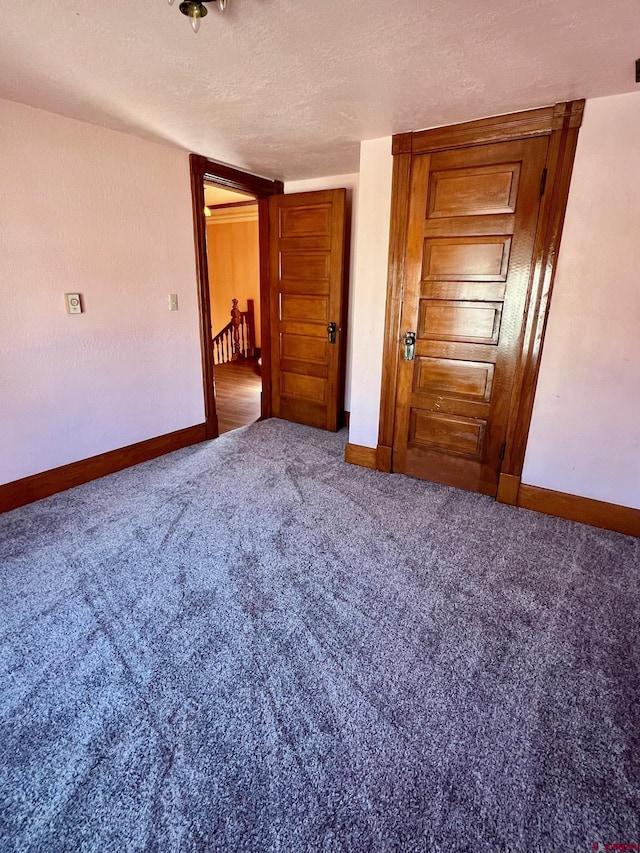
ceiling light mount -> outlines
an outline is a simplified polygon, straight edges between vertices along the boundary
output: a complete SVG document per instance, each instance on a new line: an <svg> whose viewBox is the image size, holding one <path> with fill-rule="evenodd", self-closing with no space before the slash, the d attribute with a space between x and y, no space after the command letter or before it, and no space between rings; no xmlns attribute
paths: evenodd
<svg viewBox="0 0 640 853"><path fill-rule="evenodd" d="M183 0L179 6L180 11L189 18L194 32L198 32L202 18L208 14L208 7L204 4L215 2L222 13L226 10L228 4L228 0ZM173 5L174 0L168 0L169 5Z"/></svg>

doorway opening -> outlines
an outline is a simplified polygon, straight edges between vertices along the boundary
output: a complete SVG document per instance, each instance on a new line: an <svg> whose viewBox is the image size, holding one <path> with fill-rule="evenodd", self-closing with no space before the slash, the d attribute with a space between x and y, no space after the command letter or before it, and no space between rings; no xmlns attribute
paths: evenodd
<svg viewBox="0 0 640 853"><path fill-rule="evenodd" d="M216 438L220 433L216 402L216 371L221 372L214 353L218 332L212 321L212 291L210 287L204 188L208 185L245 194L244 202L226 202L247 207L258 202L258 223L260 350L262 387L260 417L264 419L272 416L333 431L339 428L343 416L345 367L348 247L347 240L346 188L283 195L283 183L257 177L193 154L190 158L192 200L199 298L206 432L206 438ZM239 353L242 345L242 327L249 325L250 307L244 312L232 302L231 353Z"/></svg>
<svg viewBox="0 0 640 853"><path fill-rule="evenodd" d="M226 188L205 180L204 187L207 262L211 312L211 337L213 348L213 380L219 435L252 423L260 418L262 385L261 372L260 281L258 205L255 195Z"/></svg>
<svg viewBox="0 0 640 853"><path fill-rule="evenodd" d="M255 337L260 342L261 374L261 396L260 417L265 418L271 416L270 355L269 337L270 323L269 310L268 231L267 200L269 196L283 193L283 182L262 178L191 153L190 158L191 188L199 299L201 343L206 430L206 438L216 438L220 433L217 410L218 401L224 408L223 389L218 377L221 372L220 365L215 365L214 348L214 336L220 329L214 326L211 301L212 290L209 283L209 264L207 252L207 220L211 217L205 216L205 189L207 185L241 194L244 199L218 204L247 202L258 206L259 277L259 320ZM233 304L225 309L230 312ZM232 319L229 312L227 322ZM216 391L220 400L216 400Z"/></svg>

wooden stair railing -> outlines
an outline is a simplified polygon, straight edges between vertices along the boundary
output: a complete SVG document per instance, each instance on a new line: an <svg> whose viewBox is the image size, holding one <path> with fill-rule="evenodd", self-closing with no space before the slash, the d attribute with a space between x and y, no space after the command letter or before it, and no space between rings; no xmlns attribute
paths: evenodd
<svg viewBox="0 0 640 853"><path fill-rule="evenodd" d="M220 364L241 359L252 358L255 353L255 323L254 300L247 299L247 311L239 311L238 306L238 299L232 299L231 321L213 337L213 344L214 364Z"/></svg>

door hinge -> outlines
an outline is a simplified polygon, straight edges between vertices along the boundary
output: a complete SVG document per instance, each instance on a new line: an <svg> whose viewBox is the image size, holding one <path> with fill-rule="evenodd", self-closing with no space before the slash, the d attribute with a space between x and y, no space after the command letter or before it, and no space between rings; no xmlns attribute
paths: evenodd
<svg viewBox="0 0 640 853"><path fill-rule="evenodd" d="M545 167L542 172L540 183L539 195L541 196L544 194L546 186L547 176L548 169Z"/></svg>
<svg viewBox="0 0 640 853"><path fill-rule="evenodd" d="M506 441L503 441L501 447L499 457L500 463L504 460L506 449Z"/></svg>

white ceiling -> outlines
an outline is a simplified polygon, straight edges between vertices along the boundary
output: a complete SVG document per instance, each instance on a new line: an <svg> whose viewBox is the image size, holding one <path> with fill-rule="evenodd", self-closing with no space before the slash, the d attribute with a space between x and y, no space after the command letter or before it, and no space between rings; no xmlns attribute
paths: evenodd
<svg viewBox="0 0 640 853"><path fill-rule="evenodd" d="M340 0L231 0L224 16L213 3L198 35L192 33L188 20L164 0L47 0L3 4L0 38L0 96L87 121L169 143L263 175L288 180L357 171L360 140L584 97L588 98L640 90L634 75L634 61L640 54L640 4L635 0Z"/></svg>

